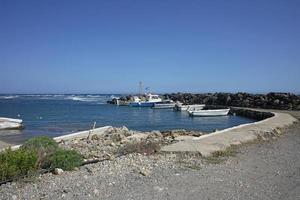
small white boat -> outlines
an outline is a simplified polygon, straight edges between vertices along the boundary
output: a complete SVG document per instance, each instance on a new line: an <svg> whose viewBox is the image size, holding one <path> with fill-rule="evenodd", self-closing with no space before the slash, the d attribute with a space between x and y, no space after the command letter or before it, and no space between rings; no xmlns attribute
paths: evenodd
<svg viewBox="0 0 300 200"><path fill-rule="evenodd" d="M20 119L4 118L1 117L0 120L0 130L7 129L21 129L23 127L22 120Z"/></svg>
<svg viewBox="0 0 300 200"><path fill-rule="evenodd" d="M8 118L0 117L0 122L9 122L18 123L22 123L22 119L18 119Z"/></svg>
<svg viewBox="0 0 300 200"><path fill-rule="evenodd" d="M205 106L205 104L195 104L193 105L188 105L187 111L195 111L202 110Z"/></svg>
<svg viewBox="0 0 300 200"><path fill-rule="evenodd" d="M187 111L188 107L188 105L183 105L183 103L182 103L178 101L177 101L175 105L174 109L178 111Z"/></svg>
<svg viewBox="0 0 300 200"><path fill-rule="evenodd" d="M228 114L230 110L231 109L211 109L207 110L202 110L192 111L188 111L191 116L207 117L210 116L224 116L228 115Z"/></svg>
<svg viewBox="0 0 300 200"><path fill-rule="evenodd" d="M171 100L164 100L161 102L155 103L153 107L151 108L158 109L173 109L175 107L175 103Z"/></svg>
<svg viewBox="0 0 300 200"><path fill-rule="evenodd" d="M183 105L182 103L178 102L177 101L174 109L178 111L191 111L202 110L205 106L205 104L201 104L187 105Z"/></svg>

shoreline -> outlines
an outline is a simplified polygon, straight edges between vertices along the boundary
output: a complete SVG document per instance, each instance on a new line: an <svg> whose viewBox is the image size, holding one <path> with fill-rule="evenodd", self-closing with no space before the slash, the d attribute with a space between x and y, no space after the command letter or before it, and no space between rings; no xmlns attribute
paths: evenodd
<svg viewBox="0 0 300 200"><path fill-rule="evenodd" d="M169 154L159 153L151 155L147 155L136 153L109 159L104 161L83 166L75 170L57 175L50 173L43 174L33 182L12 182L0 186L0 199L77 199L147 199L196 199L200 196L204 199L297 199L300 195L299 185L296 184L300 176L297 170L300 163L299 147L300 137L300 122L282 129L282 134L273 136L266 141L261 140L239 146L235 153L218 157L206 158L200 157L196 154Z"/></svg>
<svg viewBox="0 0 300 200"><path fill-rule="evenodd" d="M209 137L212 135L217 135L215 134L220 133L245 127L246 126L250 125L254 125L254 126L258 125L263 121L267 120L275 116L276 116L276 112L284 112L281 110L257 109L253 108L235 107L231 107L231 113L234 113L240 116L254 119L259 120L255 122L234 126L226 129L220 130L215 131L217 132L212 132L205 134L202 133L204 132L199 131L195 131L193 132L198 132L202 134L202 138ZM111 126L104 126L106 127L101 127L97 128L94 130L91 129L83 131L68 134L60 136L54 138L57 142L61 142L63 140L71 140L75 138L79 138L78 139L86 137L90 134L94 134L99 135L105 133L106 130L110 128L115 128ZM10 147L13 149L18 149L21 145L22 144L18 145L10 144L6 142L2 141L0 141L0 150L5 148ZM144 133L141 131L133 131L135 132L139 132ZM286 111L285 112L289 113L292 111ZM184 136L180 139L184 140ZM168 130L171 131L177 131L175 130ZM297 113L299 112L295 111L293 112ZM188 133L189 131L184 130Z"/></svg>

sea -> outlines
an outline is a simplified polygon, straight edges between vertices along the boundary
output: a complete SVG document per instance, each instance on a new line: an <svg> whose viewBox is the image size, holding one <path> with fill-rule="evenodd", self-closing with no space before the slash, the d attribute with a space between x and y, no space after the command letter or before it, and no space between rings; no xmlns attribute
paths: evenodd
<svg viewBox="0 0 300 200"><path fill-rule="evenodd" d="M242 124L254 122L254 120L244 117L231 115L215 117L190 117L188 113L162 109L140 108L125 106L118 106L105 103L112 98L122 96L119 94L35 94L28 94L26 95L0 95L0 117L18 118L22 119L25 127L23 130L4 130L0 131L0 140L10 143L16 144L21 143L35 136L44 135L54 137L84 130L91 129L95 121L97 127L108 126L113 126L118 127L125 126L133 130L143 131L160 130L168 130L179 129L194 130L206 132L211 132L216 129L220 130Z"/></svg>

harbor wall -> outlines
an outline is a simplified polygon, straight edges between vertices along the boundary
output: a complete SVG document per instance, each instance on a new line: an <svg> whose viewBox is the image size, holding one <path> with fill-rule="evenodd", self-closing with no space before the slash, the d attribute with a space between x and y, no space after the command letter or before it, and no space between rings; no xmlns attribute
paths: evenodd
<svg viewBox="0 0 300 200"><path fill-rule="evenodd" d="M268 109L291 110L300 110L300 96L292 93L277 93L273 92L266 94L255 94L243 93L205 93L201 94L183 93L178 93L164 94L163 97L166 98L171 99L175 101L179 101L185 104L200 104L213 105L230 106L240 107L259 108Z"/></svg>

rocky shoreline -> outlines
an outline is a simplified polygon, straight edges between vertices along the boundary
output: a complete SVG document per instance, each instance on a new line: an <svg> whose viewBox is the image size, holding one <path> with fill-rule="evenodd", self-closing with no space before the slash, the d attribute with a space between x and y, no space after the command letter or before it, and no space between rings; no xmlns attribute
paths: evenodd
<svg viewBox="0 0 300 200"><path fill-rule="evenodd" d="M92 134L91 136L83 138L78 138L66 140L63 140L58 144L62 147L66 149L73 149L77 151L87 160L100 160L113 159L113 158L132 153L139 153L147 155L153 154L159 151L162 146L174 143L179 141L180 136L189 136L198 137L204 134L204 133L197 131L178 130L164 131L157 131L145 132L133 131L128 129L124 126L119 128L115 127L108 128L103 134Z"/></svg>

